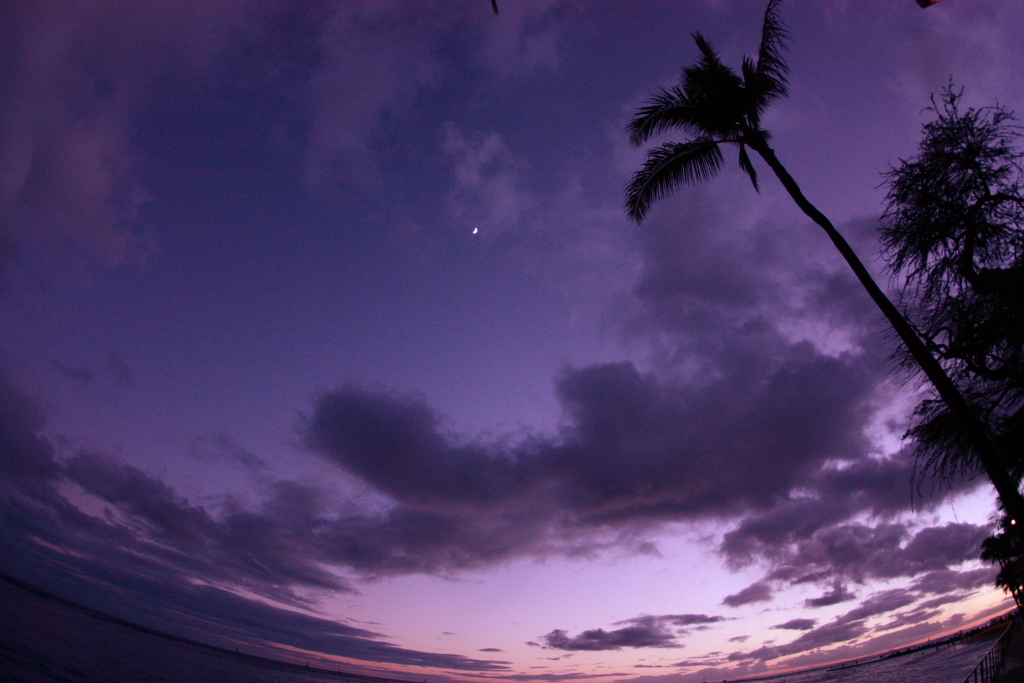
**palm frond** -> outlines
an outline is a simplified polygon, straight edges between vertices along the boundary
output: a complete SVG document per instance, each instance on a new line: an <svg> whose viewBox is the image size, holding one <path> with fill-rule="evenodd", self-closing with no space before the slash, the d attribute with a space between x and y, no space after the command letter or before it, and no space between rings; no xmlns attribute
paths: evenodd
<svg viewBox="0 0 1024 683"><path fill-rule="evenodd" d="M744 88L752 91L757 89L759 76L757 63L749 56L743 56L741 72L743 78Z"/></svg>
<svg viewBox="0 0 1024 683"><path fill-rule="evenodd" d="M738 125L742 123L746 101L743 80L734 70L723 63L712 46L698 31L693 36L701 55L695 64L682 70L681 88L693 110L693 123L705 134L715 136L731 136L736 133Z"/></svg>
<svg viewBox="0 0 1024 683"><path fill-rule="evenodd" d="M679 185L700 183L713 178L720 169L723 159L719 141L703 136L688 142L681 143L673 142L662 145L648 152L643 166L635 175L627 188L626 197L627 214L638 223L642 222L651 204L670 193Z"/></svg>
<svg viewBox="0 0 1024 683"><path fill-rule="evenodd" d="M748 146L768 143L769 133L761 128L760 122L763 111L773 100L785 95L787 90L786 76L788 68L782 56L789 35L779 16L780 0L768 0L757 58L745 57L740 73L725 64L710 42L699 31L692 34L698 50L696 62L683 68L679 86L661 90L639 110L627 127L632 143L639 146L650 140L652 136L670 129L683 130L689 141L666 144L648 152L643 167L635 174L627 188L626 207L630 216L639 223L643 220L651 204L681 185L702 182L718 174L722 161L721 145L725 143L739 144L739 165L759 192L758 175L749 155Z"/></svg>
<svg viewBox="0 0 1024 683"><path fill-rule="evenodd" d="M705 68L711 71L717 71L721 69L728 69L720 59L717 52L706 38L698 30L691 33L700 53L698 60L698 66Z"/></svg>
<svg viewBox="0 0 1024 683"><path fill-rule="evenodd" d="M918 423L906 432L905 437L913 440L915 461L912 477L914 490L920 490L922 483L930 479L933 486L940 485L950 486L959 479L973 479L984 471L974 451L969 437L958 420L941 399L926 399L914 410ZM977 405L971 408L977 410Z"/></svg>
<svg viewBox="0 0 1024 683"><path fill-rule="evenodd" d="M742 142L739 146L739 164L742 170L748 174L755 190L755 191L759 193L759 188L756 169L753 166L746 150L746 146Z"/></svg>
<svg viewBox="0 0 1024 683"><path fill-rule="evenodd" d="M652 136L670 129L677 128L689 135L695 137L705 133L698 124L699 114L689 101L690 100L678 85L671 88L661 90L637 111L636 115L627 125L631 143L637 146L642 145Z"/></svg>
<svg viewBox="0 0 1024 683"><path fill-rule="evenodd" d="M699 32L694 32L692 36L698 48L700 55L695 65L682 68L682 86L687 95L692 98L703 96L742 86L742 81L732 68L722 62L717 52L706 38Z"/></svg>
<svg viewBox="0 0 1024 683"><path fill-rule="evenodd" d="M756 130L760 128L760 117L764 107L760 106L760 77L757 64L750 56L744 56L742 63L741 71L743 82L744 108L746 124L752 129Z"/></svg>
<svg viewBox="0 0 1024 683"><path fill-rule="evenodd" d="M789 32L779 15L778 7L783 0L769 0L765 13L757 64L758 80L758 109L761 110L774 100L786 96L788 92L787 81L788 66L782 56L789 38Z"/></svg>

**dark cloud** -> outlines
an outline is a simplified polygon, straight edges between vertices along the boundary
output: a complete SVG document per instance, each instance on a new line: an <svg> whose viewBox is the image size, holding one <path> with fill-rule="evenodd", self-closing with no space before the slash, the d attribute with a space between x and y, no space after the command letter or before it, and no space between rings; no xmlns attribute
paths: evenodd
<svg viewBox="0 0 1024 683"><path fill-rule="evenodd" d="M584 680L598 677L609 676L628 676L632 674L628 672L613 672L597 674L573 672L560 674L543 674L539 673L521 674L501 674L501 679L506 679L525 682L538 680L553 683L559 683L563 681L569 681ZM534 666L528 668L532 669L549 668L545 666Z"/></svg>
<svg viewBox="0 0 1024 683"><path fill-rule="evenodd" d="M391 398L353 388L324 395L318 401L307 431L307 443L313 448L335 458L355 474L403 502L420 503L486 504L521 494L528 481L517 486L516 461L502 453L493 453L483 446L462 446L450 443L440 430L440 419L422 400Z"/></svg>
<svg viewBox="0 0 1024 683"><path fill-rule="evenodd" d="M675 615L644 615L617 622L613 625L628 624L624 628L608 631L601 629L586 630L576 637L570 637L565 631L556 629L541 638L548 648L566 650L616 650L626 647L638 648L645 647L663 648L683 646L675 640L677 636L686 634L689 627L706 628L708 624L724 621L726 617L701 614L677 614ZM672 627L676 627L677 631L673 632Z"/></svg>
<svg viewBox="0 0 1024 683"><path fill-rule="evenodd" d="M20 249L16 241L6 228L6 226L0 225L0 291L4 291L8 284L7 278L8 268L17 260L20 255Z"/></svg>
<svg viewBox="0 0 1024 683"><path fill-rule="evenodd" d="M882 632L911 625L917 625L941 614L942 610L935 609L931 610L923 609L918 609L907 612L894 616L891 620L876 627L877 632Z"/></svg>
<svg viewBox="0 0 1024 683"><path fill-rule="evenodd" d="M940 606L961 601L969 596L971 592L952 592L919 603L918 609L933 609Z"/></svg>
<svg viewBox="0 0 1024 683"><path fill-rule="evenodd" d="M843 521L860 511L868 511L876 515L890 515L908 509L910 500L911 459L901 452L885 459L863 458L852 461L842 468L830 467L823 468L808 478L807 487L800 497L783 497L763 513L750 515L724 537L720 551L732 565L743 565L758 557L772 558L789 552L794 543L806 542L820 530ZM829 539L821 538L822 542L835 546L855 544L856 540L842 538L843 532L830 532L834 535ZM884 535L891 541L900 535L900 528L891 525L871 535ZM869 527L849 528L845 534L869 533ZM799 571L800 576L810 574L813 569ZM875 543L886 542L880 538Z"/></svg>
<svg viewBox="0 0 1024 683"><path fill-rule="evenodd" d="M638 625L607 632L602 629L587 630L574 637L570 637L565 631L556 629L541 638L548 648L573 651L589 651L618 650L624 647L637 648L661 648L682 647L675 640L673 634L659 626Z"/></svg>
<svg viewBox="0 0 1024 683"><path fill-rule="evenodd" d="M818 621L814 619L804 618L795 618L783 623L770 627L774 629L795 630L805 631L812 629Z"/></svg>
<svg viewBox="0 0 1024 683"><path fill-rule="evenodd" d="M136 383L136 379L135 374L125 358L120 354L112 350L108 350L106 354L106 359L104 365L104 370L117 386L124 387L133 387Z"/></svg>
<svg viewBox="0 0 1024 683"><path fill-rule="evenodd" d="M134 386L136 380L133 372L125 359L118 353L108 350L103 367L104 372L117 386L124 387ZM92 384L96 380L96 375L92 369L86 367L80 368L71 367L52 358L49 362L50 367L61 376L77 384L86 385Z"/></svg>
<svg viewBox="0 0 1024 683"><path fill-rule="evenodd" d="M710 377L737 367L770 363L787 347L795 343L792 331L812 324L831 332L832 342L860 354L886 353L865 332L877 319L873 305L826 240L815 239L805 232L807 226L779 221L761 221L753 226L742 214L746 207L713 200L703 190L683 190L677 198L657 206L639 231L644 269L634 294L641 306L630 323L647 344L652 336L666 340L665 361L700 368L698 377ZM854 221L840 228L849 235L870 234L872 244L876 239L874 221ZM827 343L819 337L806 335L820 345Z"/></svg>
<svg viewBox="0 0 1024 683"><path fill-rule="evenodd" d="M235 460L247 468L256 471L266 470L267 465L265 461L240 445L226 433L221 432L209 437L195 437L190 444L190 455L202 461L209 461L219 457L225 457Z"/></svg>
<svg viewBox="0 0 1024 683"><path fill-rule="evenodd" d="M837 584L830 591L816 598L807 599L804 603L807 608L817 608L829 606L853 599L857 596L846 590L845 585Z"/></svg>
<svg viewBox="0 0 1024 683"><path fill-rule="evenodd" d="M926 527L913 533L903 524L881 522L873 527L863 524L837 524L821 526L820 517L813 529L797 530L773 512L761 517L753 516L725 535L721 549L726 558L739 558L738 563L745 563L758 556L767 559L771 567L764 579L747 590L759 586L761 596L776 585L796 585L806 583L831 584L830 591L804 602L807 608L819 608L850 600L855 596L847 590L845 582L850 580L860 583L868 580L934 576L937 583L936 592L960 590L963 573L950 570L966 561L977 558L981 542L990 532L986 527L961 523L950 523L936 527ZM727 598L736 601L748 597L744 592ZM947 575L954 584L939 587ZM794 507L803 507L799 501Z"/></svg>
<svg viewBox="0 0 1024 683"><path fill-rule="evenodd" d="M324 554L317 544L317 531L325 525L326 498L319 490L283 480L267 485L268 497L255 512L230 507L216 515L178 495L170 486L142 471L98 452L82 451L59 463L51 444L40 435L44 422L43 412L0 373L0 498L9 542L32 545L37 540L70 556L104 558L104 563L140 577L155 574L241 586L256 593L292 604L306 604L295 589L351 590L347 584L323 568ZM100 504L95 515L85 513L64 498L60 487L68 483ZM24 547L11 557L27 554Z"/></svg>
<svg viewBox="0 0 1024 683"><path fill-rule="evenodd" d="M986 527L963 523L950 523L940 527L930 527L921 530L908 542L891 564L881 569L877 575L881 577L894 576L907 576L934 570L941 570L978 557L982 541L991 534L991 530Z"/></svg>
<svg viewBox="0 0 1024 683"><path fill-rule="evenodd" d="M703 614L682 614L680 615L662 615L655 618L659 621L673 625L683 627L695 625L705 625L725 621L725 617L718 615L711 616ZM635 622L636 618L628 622ZM626 622L616 622L619 623L628 623Z"/></svg>
<svg viewBox="0 0 1024 683"><path fill-rule="evenodd" d="M145 565L147 573L159 568L171 575L179 575L245 586L248 590L291 604L308 604L295 590L299 588L352 591L348 584L321 566L323 553L315 542L317 530L325 524L319 517L324 502L318 490L283 480L269 485L270 495L259 511L231 510L215 518L206 508L192 504L162 482L133 467L118 462L103 454L80 452L67 461L62 475L116 511L101 521L90 522L93 538L71 537L68 541L76 544L112 542L115 538L120 561L127 566ZM123 516L132 522L123 526L117 520Z"/></svg>
<svg viewBox="0 0 1024 683"><path fill-rule="evenodd" d="M863 620L837 620L833 621L806 632L790 643L779 645L764 646L748 653L734 653L729 660L736 661L747 659L769 660L852 640L866 633L868 629Z"/></svg>
<svg viewBox="0 0 1024 683"><path fill-rule="evenodd" d="M984 586L991 585L998 570L994 567L987 567L968 571L938 570L929 572L917 578L912 584L912 588L924 594L942 595L962 591L973 591Z"/></svg>
<svg viewBox="0 0 1024 683"><path fill-rule="evenodd" d="M861 437L841 434L842 413L856 424L863 417L856 397L851 401L850 386L858 382L853 365L815 354L809 346L798 346L739 401L735 388L721 383L700 390L640 373L631 363L608 364L564 371L555 387L569 421L556 439L528 439L512 446L503 441L459 443L443 431L441 418L420 399L388 396L351 388L321 395L305 428L306 444L399 503L395 516L435 519L453 541L472 538L473 522L490 516L489 544L503 546L506 553L526 552L550 539L551 519L567 530L579 531L717 516L768 504L783 495L828 457L858 450ZM453 555L472 561L473 547L451 547ZM494 533L515 533L504 540Z"/></svg>
<svg viewBox="0 0 1024 683"><path fill-rule="evenodd" d="M0 367L0 476L7 478L18 478L48 479L58 474L59 466L54 459L54 450L50 442L40 435L45 419L42 409L11 382L4 370Z"/></svg>
<svg viewBox="0 0 1024 683"><path fill-rule="evenodd" d="M735 594L730 595L723 599L723 604L732 607L738 607L747 604L758 602L762 602L771 600L773 593L769 584L762 581L753 584Z"/></svg>
<svg viewBox="0 0 1024 683"><path fill-rule="evenodd" d="M866 654L902 644L897 638L861 640L869 630L890 631L906 639L913 633L932 634L939 629L928 621L938 615L937 606L966 598L971 591L991 583L994 570L990 568L962 571L952 568L977 556L978 545L987 532L984 528L968 524L950 524L922 529L912 535L903 525L883 524L873 528L861 525L841 525L823 528L801 542L774 551L772 555L779 566L768 574L768 581L802 583L808 576L816 583L832 577L852 578L858 581L899 577L916 577L908 588L887 591L868 597L858 606L830 622L809 630L790 643L766 646L754 651L733 653L734 662L749 659L763 660L800 655L787 663L810 666L827 660L800 654L842 643L857 642L856 646L844 645L851 657ZM822 596L805 601L808 607L822 607L853 598L842 582L834 581L831 589ZM882 623L869 624L870 619L912 606L911 610L902 612Z"/></svg>
<svg viewBox="0 0 1024 683"><path fill-rule="evenodd" d="M174 491L161 482L151 478L136 468L121 464L107 456L93 453L80 453L67 463L64 470L67 477L86 491L117 507L138 523L145 524L149 535L158 540L165 540L181 547L200 547L220 534L220 530L204 509L192 506L175 495Z"/></svg>
<svg viewBox="0 0 1024 683"><path fill-rule="evenodd" d="M320 585L314 562L346 567L368 576L417 572L442 573L493 565L521 555L582 554L625 543L651 548L643 534L659 523L741 516L741 522L723 541L722 554L736 565L767 557L792 581L826 581L868 560L852 556L850 548L869 550L864 539L834 526L860 511L886 514L906 508L907 461L874 458L863 434L873 403L876 372L854 353L827 354L808 340L788 340L759 308L776 300L769 290L789 285L753 272L757 254L788 254L771 228L765 230L760 248L723 254L730 266L714 277L736 278L734 295L722 299L720 281L707 288L695 275L677 279L667 262L650 262L639 296L649 307L672 301L694 310L711 305L725 320L720 331L702 327L700 347L714 355L714 372L693 382L670 373L644 373L628 362L564 369L555 384L564 412L563 427L552 437L462 439L446 430L444 420L422 399L349 387L319 395L301 430L306 445L378 493L383 504L365 510L336 501L315 488L282 482L269 486L270 497L259 509L210 511L182 500L165 485L95 454L81 454L68 463L68 477L160 537L173 538L189 551L254 552L275 567L291 567L283 579ZM227 453L251 468L263 469L263 462L222 434L194 442L196 454ZM815 306L830 310L824 291L842 298L841 276L817 271L805 274L816 283ZM725 603L770 597L770 581ZM940 567L942 559L926 558L912 546L906 556L920 567ZM683 257L683 252L652 249L645 259ZM713 229L694 231L706 241ZM748 333L736 335L735 318Z"/></svg>
<svg viewBox="0 0 1024 683"><path fill-rule="evenodd" d="M95 380L95 376L92 370L88 368L72 368L65 365L54 359L49 360L50 366L61 376L75 383L86 385L90 384Z"/></svg>
<svg viewBox="0 0 1024 683"><path fill-rule="evenodd" d="M839 617L839 621L855 621L890 612L911 604L919 597L907 589L893 589L876 594L866 599L856 608Z"/></svg>

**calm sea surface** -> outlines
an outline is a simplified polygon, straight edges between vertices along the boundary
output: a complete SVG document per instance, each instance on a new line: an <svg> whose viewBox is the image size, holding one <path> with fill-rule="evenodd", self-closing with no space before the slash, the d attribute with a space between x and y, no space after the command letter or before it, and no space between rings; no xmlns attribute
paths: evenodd
<svg viewBox="0 0 1024 683"><path fill-rule="evenodd" d="M763 679L759 679L759 683L961 683L993 644L993 639L979 642L929 650L834 671L816 670Z"/></svg>
<svg viewBox="0 0 1024 683"><path fill-rule="evenodd" d="M385 680L315 670L269 661L165 636L76 609L0 580L0 683L339 683L365 683ZM934 649L836 671L817 670L760 679L763 683L960 683L994 642L990 640L970 644Z"/></svg>

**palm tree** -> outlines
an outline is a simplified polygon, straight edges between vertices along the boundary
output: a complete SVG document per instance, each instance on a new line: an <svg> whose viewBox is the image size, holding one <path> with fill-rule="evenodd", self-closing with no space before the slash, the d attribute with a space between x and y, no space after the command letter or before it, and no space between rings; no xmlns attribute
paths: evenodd
<svg viewBox="0 0 1024 683"><path fill-rule="evenodd" d="M627 126L632 144L640 147L656 134L679 129L690 138L683 142L668 142L648 151L642 168L636 172L626 191L626 212L638 223L642 222L651 204L684 184L695 184L712 179L722 167L724 145L737 145L739 165L758 190L758 177L747 150L755 151L772 170L801 210L824 230L879 309L883 313L967 436L977 457L997 491L1002 504L1013 518L1024 521L1024 498L1008 472L1005 458L996 448L986 428L910 324L877 285L853 250L824 214L809 202L770 146L771 133L761 126L762 115L773 102L787 95L787 66L782 54L789 35L778 14L782 0L768 0L757 59L744 57L740 74L724 64L712 46L698 31L693 34L700 55L695 65L683 68L680 85L658 91Z"/></svg>
<svg viewBox="0 0 1024 683"><path fill-rule="evenodd" d="M1024 614L1024 535L1021 531L1021 524L1008 524L1004 517L999 533L984 540L982 544L981 560L1000 564L1000 570L996 578L996 585L1012 595L1019 610Z"/></svg>

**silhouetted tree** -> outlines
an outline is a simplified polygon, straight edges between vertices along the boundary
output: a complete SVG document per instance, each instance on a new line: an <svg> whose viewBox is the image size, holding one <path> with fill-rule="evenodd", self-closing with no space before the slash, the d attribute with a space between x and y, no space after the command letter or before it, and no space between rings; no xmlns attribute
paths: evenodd
<svg viewBox="0 0 1024 683"><path fill-rule="evenodd" d="M1013 479L1018 485L1024 472L1024 207L1022 155L1014 146L1019 134L1012 115L1000 107L960 110L961 95L950 85L930 109L937 118L925 125L917 156L902 161L887 174L887 207L882 219L882 247L891 271L905 279L901 304L922 338L987 428L1006 461ZM907 433L915 440L921 471L942 480L981 473L970 441L946 404L927 398L916 409L917 424ZM917 371L913 360L903 351L896 356L903 367Z"/></svg>
<svg viewBox="0 0 1024 683"><path fill-rule="evenodd" d="M986 426L906 319L875 283L859 258L835 227L804 195L769 145L770 134L760 123L766 108L787 94L787 66L782 55L788 34L777 13L782 0L768 0L757 59L745 57L739 73L724 64L708 41L699 33L693 34L700 55L695 65L683 68L680 85L659 91L626 126L634 145L641 146L655 134L678 129L689 137L685 142L668 142L648 151L642 168L634 176L626 191L626 207L630 216L639 223L643 220L651 204L684 184L693 184L712 179L722 167L724 145L737 145L739 165L758 189L758 177L747 150L755 151L773 171L801 210L824 230L904 344L908 353L936 390L976 458L994 485L1005 508L1024 520L1024 500Z"/></svg>
<svg viewBox="0 0 1024 683"><path fill-rule="evenodd" d="M995 584L1011 594L1019 610L1024 611L1024 536L1020 524L1012 525L1004 518L999 533L982 541L981 559L993 563L999 563L1000 569Z"/></svg>

